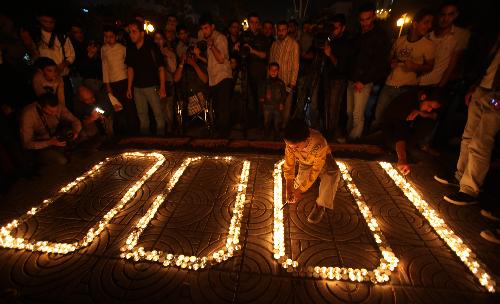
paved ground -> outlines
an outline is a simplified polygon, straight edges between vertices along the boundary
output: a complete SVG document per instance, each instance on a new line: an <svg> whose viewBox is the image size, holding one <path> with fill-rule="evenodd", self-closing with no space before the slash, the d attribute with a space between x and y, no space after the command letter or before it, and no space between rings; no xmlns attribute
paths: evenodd
<svg viewBox="0 0 500 304"><path fill-rule="evenodd" d="M5 302L34 303L152 302L184 303L499 303L499 294L489 294L451 251L375 162L356 159L346 159L355 182L380 225L382 231L400 262L389 283L379 285L324 280L286 272L273 259L273 190L272 169L279 156L233 153L236 159L228 164L223 161L207 159L192 165L188 168L139 239L139 246L185 255L208 255L225 245L238 180L244 158L251 161L249 180L241 230L241 251L227 261L202 271L185 270L149 262L136 262L119 258L120 250L136 223L145 213L185 157L200 155L192 152L163 152L167 161L144 185L127 205L114 217L100 236L88 247L66 256L0 248L0 292ZM287 252L304 266L327 265L343 267L376 268L381 255L365 222L347 188L343 182L335 201L335 207L319 225L309 225L306 220L318 190L309 191L297 206L285 207ZM117 159L104 167L101 173L86 181L19 227L15 234L29 239L71 242L78 241L123 195L128 188L153 164L152 160L131 160ZM429 165L419 163L409 177L454 231L462 237L494 274L500 275L500 246L491 245L479 237L479 230L495 227L480 216L478 207L458 207L447 204L440 198L451 189L436 184L432 179L434 169ZM66 167L43 172L42 177L31 181L19 181L10 194L2 199L0 214L1 225L21 215L66 184L111 153L100 151L81 156Z"/></svg>

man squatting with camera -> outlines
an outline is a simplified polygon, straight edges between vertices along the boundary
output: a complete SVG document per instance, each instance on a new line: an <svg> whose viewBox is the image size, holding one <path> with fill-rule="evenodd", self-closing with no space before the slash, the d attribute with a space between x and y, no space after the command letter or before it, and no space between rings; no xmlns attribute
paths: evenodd
<svg viewBox="0 0 500 304"><path fill-rule="evenodd" d="M24 148L32 152L42 163L51 164L65 164L69 161L64 154L63 148L71 141L75 141L78 137L82 127L80 122L65 106L60 104L56 95L50 93L46 93L38 96L38 101L26 106L21 115L21 138ZM64 128L65 125L70 128Z"/></svg>
<svg viewBox="0 0 500 304"><path fill-rule="evenodd" d="M326 208L333 209L333 204L340 178L340 171L331 153L330 149L326 140L319 131L309 128L303 120L297 119L292 119L287 125L284 132L284 137L286 146L285 151L284 176L286 181L286 197L287 203L297 203L300 199L303 193L307 191L314 183L319 178L320 179L319 192L316 202L307 219L309 223L315 224L320 222L326 212ZM297 176L295 176L296 161L299 165Z"/></svg>

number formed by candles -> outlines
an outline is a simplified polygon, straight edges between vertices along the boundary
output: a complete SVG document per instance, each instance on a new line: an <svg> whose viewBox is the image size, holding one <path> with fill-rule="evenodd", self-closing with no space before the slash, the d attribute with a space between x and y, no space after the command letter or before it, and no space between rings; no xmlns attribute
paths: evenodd
<svg viewBox="0 0 500 304"><path fill-rule="evenodd" d="M379 266L373 270L326 266L309 266L306 270L314 276L326 279L352 281L370 281L374 283L380 283L388 281L392 272L396 267L399 261L388 244L381 231L378 224L353 181L345 163L337 161L337 164L342 174L342 176L369 228L382 255ZM284 159L275 164L274 173L274 230L273 234L274 250L274 258L287 270L292 271L299 268L299 263L289 258L285 252L284 228L283 203L283 185L282 170Z"/></svg>
<svg viewBox="0 0 500 304"><path fill-rule="evenodd" d="M485 287L490 292L495 292L495 288L496 282L493 280L486 267L476 256L476 255L462 240L445 222L439 215L422 197L417 191L390 163L384 162L379 162L379 164L401 190L414 206L423 216L433 228L440 237L460 259L479 281L481 285Z"/></svg>
<svg viewBox="0 0 500 304"><path fill-rule="evenodd" d="M153 203L136 225L131 233L128 237L125 244L121 249L122 252L120 256L127 259L131 259L135 261L146 260L161 263L164 267L175 266L182 268L196 270L205 268L208 265L222 262L233 256L235 251L241 249L239 242L241 220L243 215L247 184L250 166L250 161L244 160L239 182L237 185L237 192L225 247L206 256L189 256L181 254L168 253L157 250L146 250L142 247L137 247L138 240L142 233L148 225L155 215L158 209L172 190L189 165L203 158L201 157L187 157L173 174L168 183L164 192L156 197ZM228 162L232 161L233 157L211 157L214 159L220 159Z"/></svg>
<svg viewBox="0 0 500 304"><path fill-rule="evenodd" d="M125 158L153 158L157 160L149 169L123 196L118 203L105 214L101 220L88 230L84 238L77 242L69 243L62 243L46 241L31 241L20 237L16 238L12 236L11 232L21 224L26 221L40 211L50 205L63 195L88 178L97 175L102 167L114 158L107 158L94 166L88 171L65 186L61 188L56 196L49 199L45 199L39 206L33 207L25 214L0 228L0 245L1 247L53 253L66 254L87 246L101 233L110 221L135 195L142 186L165 162L165 158L162 154L154 152L149 153L133 152L125 152L120 155Z"/></svg>

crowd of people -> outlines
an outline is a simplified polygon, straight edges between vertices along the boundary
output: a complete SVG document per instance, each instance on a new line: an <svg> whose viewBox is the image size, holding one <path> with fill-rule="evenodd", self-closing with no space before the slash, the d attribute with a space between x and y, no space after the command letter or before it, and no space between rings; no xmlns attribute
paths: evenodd
<svg viewBox="0 0 500 304"><path fill-rule="evenodd" d="M2 132L1 153L3 172L28 170L22 155L30 155L37 162L67 163L67 148L93 139L141 135L176 136L189 126L192 117L201 117L216 138L229 138L232 129L239 129L245 134L255 128L263 139L282 140L286 125L295 119L303 120L330 141L357 143L381 133L382 141L396 152L398 170L407 175L411 170L407 155L410 146L435 155L434 144L460 139L461 124L456 122L461 110L469 116L462 138L457 172L452 176L436 177L440 182L460 185L460 191L444 198L455 204L468 204L476 201L487 171L500 123L498 92L499 35L497 30L488 43L470 43L476 38L470 30L455 25L460 9L454 2L446 2L436 10L424 8L415 13L406 33L396 39L377 21L376 8L372 3L361 4L356 14L359 31L348 29L345 15L336 14L324 22L303 21L300 27L295 20L275 22L261 19L255 12L247 15L248 29L243 30L240 21L231 21L226 28L218 28L209 15L201 17L195 29L188 28L174 15L167 16L165 28L147 34L142 16L137 16L125 26L104 26L99 39L88 39L84 26L74 23L68 32L59 31L56 19L47 11L38 15L37 31L20 30L16 32L24 56L22 63L8 61L9 48L2 48L2 84L10 83L19 78L15 70L30 70L26 86L15 86L19 92L3 95L0 101ZM33 102L29 104L18 102L20 95Z"/></svg>

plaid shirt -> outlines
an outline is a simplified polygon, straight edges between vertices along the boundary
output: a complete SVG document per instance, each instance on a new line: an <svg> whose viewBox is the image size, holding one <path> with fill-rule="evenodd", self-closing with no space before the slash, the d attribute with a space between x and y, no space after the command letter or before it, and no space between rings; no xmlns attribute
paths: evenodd
<svg viewBox="0 0 500 304"><path fill-rule="evenodd" d="M297 41L289 36L287 36L284 40L280 41L280 39L272 43L270 54L270 62L277 62L280 67L279 74L279 78L283 80L286 86L295 86L297 81L298 74L299 68L299 45Z"/></svg>

